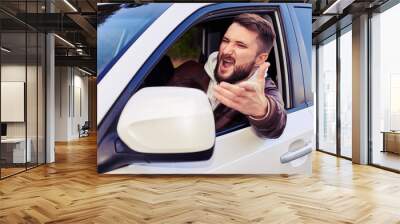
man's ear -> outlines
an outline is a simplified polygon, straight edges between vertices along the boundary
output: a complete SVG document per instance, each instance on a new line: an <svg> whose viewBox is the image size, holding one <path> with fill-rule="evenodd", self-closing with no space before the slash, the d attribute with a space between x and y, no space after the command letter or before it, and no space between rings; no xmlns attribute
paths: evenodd
<svg viewBox="0 0 400 224"><path fill-rule="evenodd" d="M256 56L256 60L255 64L256 66L260 66L262 64L266 61L268 57L268 53L262 52L264 53L259 53L257 57Z"/></svg>

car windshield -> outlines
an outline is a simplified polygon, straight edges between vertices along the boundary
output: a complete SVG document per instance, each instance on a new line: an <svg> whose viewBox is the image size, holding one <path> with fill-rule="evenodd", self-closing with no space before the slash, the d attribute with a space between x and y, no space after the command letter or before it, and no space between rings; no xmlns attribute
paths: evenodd
<svg viewBox="0 0 400 224"><path fill-rule="evenodd" d="M98 48L97 59L97 75L101 74L107 65L112 66L111 63L121 55L127 48L129 43L134 42L158 17L172 4L168 3L138 4L134 3L128 4L109 4L105 3L103 4L99 4L99 9L97 31L97 44Z"/></svg>

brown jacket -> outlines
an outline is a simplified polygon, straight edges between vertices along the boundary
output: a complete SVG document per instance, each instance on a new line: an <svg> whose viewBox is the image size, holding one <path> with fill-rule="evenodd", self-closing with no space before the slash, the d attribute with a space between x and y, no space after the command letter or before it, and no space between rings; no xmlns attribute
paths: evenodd
<svg viewBox="0 0 400 224"><path fill-rule="evenodd" d="M263 120L256 120L222 104L218 105L214 112L217 132L242 121L247 118L252 127L256 130L256 132L260 137L277 138L281 135L285 127L287 117L282 98L276 85L270 78L267 78L265 84L265 94L270 106L268 115ZM174 86L178 86L196 88L206 92L210 81L210 78L205 71L202 65L193 61L187 61L175 70L175 74L169 82L169 85Z"/></svg>

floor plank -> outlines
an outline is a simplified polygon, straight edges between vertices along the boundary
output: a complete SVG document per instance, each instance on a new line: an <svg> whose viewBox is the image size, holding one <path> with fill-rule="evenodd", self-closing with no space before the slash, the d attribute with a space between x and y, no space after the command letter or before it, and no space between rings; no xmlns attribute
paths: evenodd
<svg viewBox="0 0 400 224"><path fill-rule="evenodd" d="M369 166L354 165L349 161L318 152L313 153L313 174L309 177L298 175L290 176L268 175L187 175L183 176L165 175L148 176L140 175L99 175L96 171L96 138L93 136L69 143L57 143L56 148L56 163L42 166L0 181L0 223L400 223L400 175Z"/></svg>

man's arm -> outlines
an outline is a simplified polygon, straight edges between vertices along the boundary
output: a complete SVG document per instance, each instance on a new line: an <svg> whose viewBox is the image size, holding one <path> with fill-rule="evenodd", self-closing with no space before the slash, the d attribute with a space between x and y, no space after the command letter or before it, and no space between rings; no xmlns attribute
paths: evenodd
<svg viewBox="0 0 400 224"><path fill-rule="evenodd" d="M259 136L270 138L278 138L283 132L286 125L287 117L286 112L284 108L284 104L280 93L277 87L273 81L269 77L265 83L265 87L264 91L268 106L267 105L267 110L265 116L261 118L256 118L252 116L247 116L251 125L253 126Z"/></svg>
<svg viewBox="0 0 400 224"><path fill-rule="evenodd" d="M278 138L282 133L286 124L286 112L284 108L282 98L274 82L270 79L265 80L264 75L270 65L267 61L261 65L255 81L246 81L236 84L231 84L224 82L214 88L214 95L221 103L228 107L238 111L245 115L247 115L250 123L255 129L259 136L271 138Z"/></svg>

